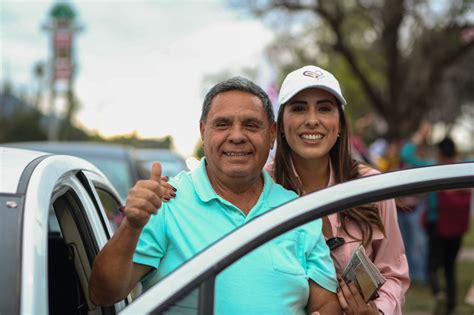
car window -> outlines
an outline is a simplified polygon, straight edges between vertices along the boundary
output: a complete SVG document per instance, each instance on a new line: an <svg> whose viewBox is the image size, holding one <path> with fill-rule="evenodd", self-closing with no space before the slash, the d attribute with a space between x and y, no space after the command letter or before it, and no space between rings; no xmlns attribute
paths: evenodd
<svg viewBox="0 0 474 315"><path fill-rule="evenodd" d="M51 314L66 314L70 313L85 314L98 308L90 302L88 296L88 282L92 261L98 251L92 233L87 233L90 229L88 219L84 216L83 205L80 197L71 189L66 189L56 198L50 210L48 236L48 283L49 309Z"/></svg>
<svg viewBox="0 0 474 315"><path fill-rule="evenodd" d="M128 193L128 191L134 184L133 180L132 180L130 168L126 160L110 159L91 157L83 157L88 160L100 169L106 176L114 186L117 190L120 196L125 199Z"/></svg>
<svg viewBox="0 0 474 315"><path fill-rule="evenodd" d="M114 198L109 192L97 186L95 187L101 202L113 231L115 231L121 223L123 219L123 214L119 210L121 205L119 201Z"/></svg>
<svg viewBox="0 0 474 315"><path fill-rule="evenodd" d="M92 201L91 196L84 187L82 182L75 177L64 177L61 181L53 197L48 220L48 272L49 308L51 314L115 314L116 310L123 308L129 302L125 300L108 307L100 307L95 305L90 301L88 291L90 275L93 261L104 241L103 237L107 234L96 210L96 204ZM96 195L101 195L110 207L117 205L117 201L104 189L99 188Z"/></svg>

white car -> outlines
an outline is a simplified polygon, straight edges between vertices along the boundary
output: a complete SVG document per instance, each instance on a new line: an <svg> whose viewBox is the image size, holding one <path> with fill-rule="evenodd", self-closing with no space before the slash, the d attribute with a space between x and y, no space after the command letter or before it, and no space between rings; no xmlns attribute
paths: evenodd
<svg viewBox="0 0 474 315"><path fill-rule="evenodd" d="M93 165L79 158L0 147L0 250L4 253L0 259L0 287L4 293L0 296L0 314L127 314L164 313L182 300L194 303L187 314L213 314L214 286L216 276L231 264L257 247L275 237L298 226L325 215L358 205L403 195L451 188L474 187L474 163L467 163L412 169L373 176L330 187L294 200L253 220L217 242L173 272L133 301L131 297L108 307L99 307L92 304L88 296L88 283L93 259L110 237L112 232L102 204L120 206L122 202L116 191L101 172Z"/></svg>

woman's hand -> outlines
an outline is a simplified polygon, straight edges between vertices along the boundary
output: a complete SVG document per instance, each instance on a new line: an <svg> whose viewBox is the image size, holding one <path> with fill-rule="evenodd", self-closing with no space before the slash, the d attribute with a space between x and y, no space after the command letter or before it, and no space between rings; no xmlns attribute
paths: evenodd
<svg viewBox="0 0 474 315"><path fill-rule="evenodd" d="M337 296L342 309L345 314L352 315L377 315L382 314L378 309L374 302L365 303L355 284L353 283L347 283L341 278L339 278L339 282L340 286L337 291Z"/></svg>
<svg viewBox="0 0 474 315"><path fill-rule="evenodd" d="M160 184L162 193L162 201L166 202L170 200L171 199L176 197L176 192L177 190L172 185L168 183L169 177L167 176L161 176Z"/></svg>

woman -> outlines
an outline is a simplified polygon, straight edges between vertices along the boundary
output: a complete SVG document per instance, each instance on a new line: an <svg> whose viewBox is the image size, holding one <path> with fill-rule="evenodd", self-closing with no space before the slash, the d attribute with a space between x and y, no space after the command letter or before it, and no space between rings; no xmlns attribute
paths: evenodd
<svg viewBox="0 0 474 315"><path fill-rule="evenodd" d="M351 157L349 141L349 130L344 111L345 101L336 78L326 70L313 66L305 66L287 75L280 90L279 99L277 146L274 161L268 164L267 168L273 175L277 183L302 195L339 183L365 176L377 174L376 170L362 164ZM395 202L393 199L348 210L323 218L323 232L331 248L331 254L339 277L356 249L362 244L367 254L385 278L386 282L378 292L379 297L370 303L365 303L353 284L347 285L340 277L339 301L346 314L401 314L401 307L404 301L404 295L409 285L408 266L397 221Z"/></svg>

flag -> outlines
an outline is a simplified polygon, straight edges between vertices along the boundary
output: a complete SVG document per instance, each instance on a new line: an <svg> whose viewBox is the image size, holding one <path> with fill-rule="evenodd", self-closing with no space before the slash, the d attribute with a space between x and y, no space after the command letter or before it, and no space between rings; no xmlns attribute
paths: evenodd
<svg viewBox="0 0 474 315"><path fill-rule="evenodd" d="M265 90L271 100L275 116L275 120L278 113L278 89L276 83L277 76L277 72L273 66L267 54L263 52L263 54L258 65L258 69L256 83Z"/></svg>
<svg viewBox="0 0 474 315"><path fill-rule="evenodd" d="M268 95L272 104L273 110L275 117L275 121L277 118L279 105L278 102L278 88L276 84L277 72L273 66L266 52L264 52L262 56L258 65L258 69L256 82ZM276 143L274 143L273 147L269 155L268 161L272 161L275 154Z"/></svg>

